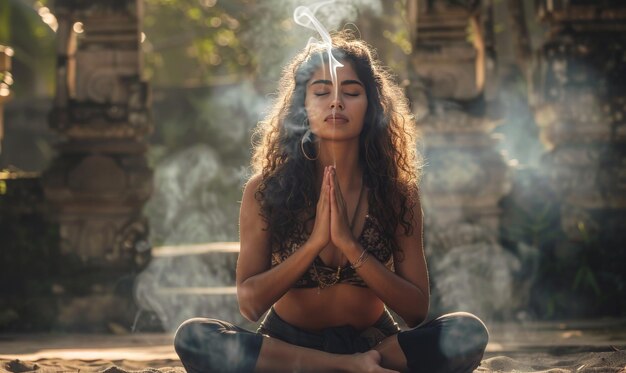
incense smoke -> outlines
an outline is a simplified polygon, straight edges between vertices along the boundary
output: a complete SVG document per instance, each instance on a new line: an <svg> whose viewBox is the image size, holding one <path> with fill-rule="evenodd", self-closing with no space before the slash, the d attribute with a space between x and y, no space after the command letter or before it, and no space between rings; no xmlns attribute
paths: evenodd
<svg viewBox="0 0 626 373"><path fill-rule="evenodd" d="M321 43L314 38L310 38L308 45L313 43L320 44L327 50L329 68L332 82L335 89L335 99L338 94L337 74L336 69L344 66L336 59L332 53L332 41L329 33L315 16L316 11L323 6L330 4L335 3L335 0L331 0L315 4L310 7L300 6L295 9L293 17L295 23L304 27L306 27L318 32L323 41Z"/></svg>

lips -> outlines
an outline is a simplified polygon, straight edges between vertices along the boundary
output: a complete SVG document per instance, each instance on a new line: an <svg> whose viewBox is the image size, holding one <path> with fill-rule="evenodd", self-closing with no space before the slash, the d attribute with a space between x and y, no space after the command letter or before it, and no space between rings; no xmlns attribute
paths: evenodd
<svg viewBox="0 0 626 373"><path fill-rule="evenodd" d="M335 115L328 115L325 119L326 122L337 122L339 121L348 122L348 118L345 116L341 114L336 113Z"/></svg>

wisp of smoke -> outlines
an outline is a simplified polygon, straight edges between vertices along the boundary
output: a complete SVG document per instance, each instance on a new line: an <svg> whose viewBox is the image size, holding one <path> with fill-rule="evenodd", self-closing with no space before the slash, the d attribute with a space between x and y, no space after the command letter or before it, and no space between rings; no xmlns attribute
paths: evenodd
<svg viewBox="0 0 626 373"><path fill-rule="evenodd" d="M314 4L308 7L306 6L300 6L295 9L293 17L296 24L306 27L318 32L322 40L321 42L314 38L310 38L308 44L309 45L314 43L323 46L327 51L329 68L332 82L335 89L335 97L337 97L338 90L337 85L337 78L336 69L344 66L332 55L332 41L329 33L314 15L320 7L334 3L336 0L331 0Z"/></svg>

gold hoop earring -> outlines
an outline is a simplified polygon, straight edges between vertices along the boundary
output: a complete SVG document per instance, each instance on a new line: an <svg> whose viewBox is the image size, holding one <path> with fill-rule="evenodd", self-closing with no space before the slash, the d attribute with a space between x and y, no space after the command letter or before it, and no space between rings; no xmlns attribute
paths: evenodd
<svg viewBox="0 0 626 373"><path fill-rule="evenodd" d="M304 144L305 140L312 141L310 140L311 132L311 131L307 129L307 130L301 139L300 146L302 152L305 158L311 161L314 161L318 159L319 155L319 145L317 154L318 153L315 157L316 158L310 157L308 156L304 148Z"/></svg>

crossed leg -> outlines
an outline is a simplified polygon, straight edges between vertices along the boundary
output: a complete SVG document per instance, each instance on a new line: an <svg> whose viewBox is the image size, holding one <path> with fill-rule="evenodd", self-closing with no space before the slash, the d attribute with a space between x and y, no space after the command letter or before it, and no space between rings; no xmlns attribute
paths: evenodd
<svg viewBox="0 0 626 373"><path fill-rule="evenodd" d="M441 372L450 373L462 373L473 372L481 362L483 354L486 348L489 336L487 329L481 320L469 313L463 312L456 312L439 317L412 329L406 330L387 338L374 348L381 353L381 365L386 368L402 372L429 373Z"/></svg>
<svg viewBox="0 0 626 373"><path fill-rule="evenodd" d="M335 354L294 345L275 338L266 337L218 320L206 319L193 319L183 323L176 334L175 348L188 372L323 372L372 372L381 373L404 372L455 372L472 372L479 364L488 341L488 333L483 323L473 315L464 312L446 315L413 329L407 330L386 338L372 350L362 353L345 355Z"/></svg>

